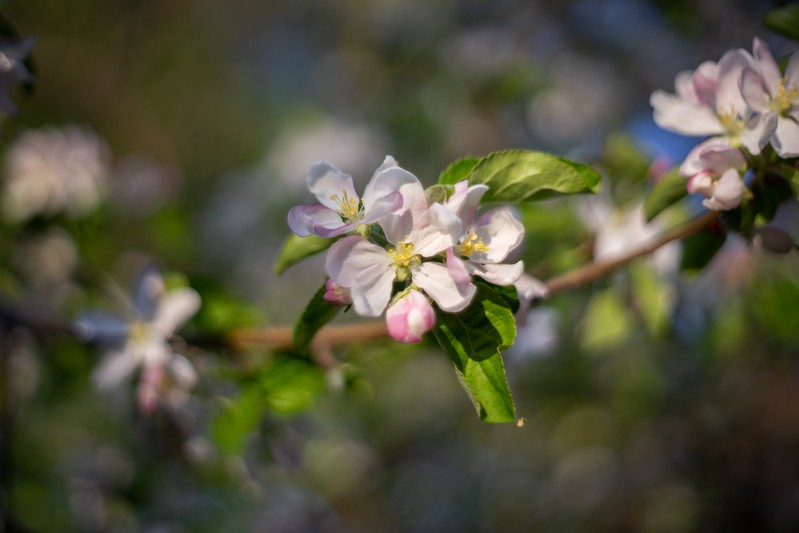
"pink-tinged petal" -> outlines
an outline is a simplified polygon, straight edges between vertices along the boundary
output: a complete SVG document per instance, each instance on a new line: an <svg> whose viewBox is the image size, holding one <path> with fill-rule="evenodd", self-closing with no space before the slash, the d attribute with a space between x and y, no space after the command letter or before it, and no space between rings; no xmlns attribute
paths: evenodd
<svg viewBox="0 0 799 533"><path fill-rule="evenodd" d="M387 195L399 192L403 186L415 184L421 185L416 177L411 173L397 166L395 161L393 166L384 166L375 173L373 177L367 185L364 192L364 205L367 210L371 210L374 202Z"/></svg>
<svg viewBox="0 0 799 533"><path fill-rule="evenodd" d="M740 143L745 148L753 155L758 155L763 148L768 144L769 140L773 135L778 125L778 115L772 112L761 115L757 115L750 118L747 128L740 136Z"/></svg>
<svg viewBox="0 0 799 533"><path fill-rule="evenodd" d="M474 232L488 248L487 252L475 252L471 258L474 262L481 262L498 263L502 261L516 248L521 244L524 236L524 228L513 211L507 208L498 208L483 214L478 221L478 225L474 228Z"/></svg>
<svg viewBox="0 0 799 533"><path fill-rule="evenodd" d="M399 191L395 191L371 202L371 204L365 208L365 212L363 218L360 222L364 224L372 224L378 222L387 216L399 210L403 204L403 197Z"/></svg>
<svg viewBox="0 0 799 533"><path fill-rule="evenodd" d="M654 109L654 120L662 128L685 135L700 136L717 134L723 132L723 128L715 114L711 109L705 106L688 102L666 92L659 90L652 93L650 103Z"/></svg>
<svg viewBox="0 0 799 533"><path fill-rule="evenodd" d="M749 53L741 49L735 49L727 52L723 55L719 62L716 84L716 112L721 115L739 115L746 116L748 112L748 107L741 94L740 87L741 74L746 68L754 69L753 60Z"/></svg>
<svg viewBox="0 0 799 533"><path fill-rule="evenodd" d="M753 50L754 62L765 83L767 89L772 97L775 96L778 89L781 83L781 74L778 66L766 43L755 36L753 44Z"/></svg>
<svg viewBox="0 0 799 533"><path fill-rule="evenodd" d="M545 284L536 278L528 274L522 273L521 275L515 283L520 300L527 302L528 304L548 297L549 291Z"/></svg>
<svg viewBox="0 0 799 533"><path fill-rule="evenodd" d="M716 174L720 174L731 168L739 169L746 164L746 160L742 152L736 148L720 143L716 143L707 146L702 149L699 156L703 165L703 169Z"/></svg>
<svg viewBox="0 0 799 533"><path fill-rule="evenodd" d="M452 248L448 248L447 251L447 259L446 264L448 273L452 277L456 284L465 285L471 282L471 275L466 266L465 262L455 255Z"/></svg>
<svg viewBox="0 0 799 533"><path fill-rule="evenodd" d="M514 285L523 273L523 262L519 261L515 264L472 264L472 270L474 274L496 285L505 286Z"/></svg>
<svg viewBox="0 0 799 533"><path fill-rule="evenodd" d="M139 317L149 321L154 315L159 301L165 290L165 283L160 268L154 263L150 263L139 275L133 287L133 302L134 308Z"/></svg>
<svg viewBox="0 0 799 533"><path fill-rule="evenodd" d="M681 176L689 177L705 170L704 163L699 155L709 146L720 145L729 146L729 142L727 138L723 137L713 137L704 141L693 148L686 157L678 170Z"/></svg>
<svg viewBox="0 0 799 533"><path fill-rule="evenodd" d="M679 72L675 78L675 91L677 96L682 100L696 104L700 103L694 87L693 78L693 71L688 70Z"/></svg>
<svg viewBox="0 0 799 533"><path fill-rule="evenodd" d="M94 386L101 390L106 390L118 385L131 375L137 367L142 361L139 353L132 349L131 345L127 344L123 350L109 352L105 355L97 369L93 372L92 379Z"/></svg>
<svg viewBox="0 0 799 533"><path fill-rule="evenodd" d="M129 331L129 322L115 315L101 311L90 311L82 313L74 323L73 328L77 336L82 340L87 342L92 341L97 341L106 343L119 342L127 338Z"/></svg>
<svg viewBox="0 0 799 533"><path fill-rule="evenodd" d="M382 264L373 264L360 272L353 280L351 288L351 294L355 311L360 315L373 317L381 314L390 300L396 273L394 266Z"/></svg>
<svg viewBox="0 0 799 533"><path fill-rule="evenodd" d="M750 108L761 113L768 111L772 97L767 89L765 81L760 74L751 69L747 69L743 71L741 79L741 93L744 99Z"/></svg>
<svg viewBox="0 0 799 533"><path fill-rule="evenodd" d="M389 333L397 341L405 343L413 343L421 341L423 335L434 327L436 320L435 311L426 297L420 291L412 290L388 309L386 315L386 321Z"/></svg>
<svg viewBox="0 0 799 533"><path fill-rule="evenodd" d="M692 79L694 90L698 103L715 109L715 102L716 82L718 74L718 66L716 62L710 61L705 61L693 72Z"/></svg>
<svg viewBox="0 0 799 533"><path fill-rule="evenodd" d="M143 368L137 390L137 403L141 412L148 415L153 413L159 401L160 395L160 391L165 375L163 366L159 365L148 365Z"/></svg>
<svg viewBox="0 0 799 533"><path fill-rule="evenodd" d="M415 252L425 257L433 256L456 244L461 232L461 220L457 215L442 205L436 203L429 207L426 218L428 222L422 227L417 227L415 223L411 236Z"/></svg>
<svg viewBox="0 0 799 533"><path fill-rule="evenodd" d="M291 230L300 237L305 237L311 235L315 235L323 237L333 237L346 233L355 227L354 223L344 223L339 213L319 204L305 205L296 206L290 209L288 215L288 224Z"/></svg>
<svg viewBox="0 0 799 533"><path fill-rule="evenodd" d="M712 197L702 203L710 209L717 210L729 210L738 207L744 195L745 189L745 185L736 170L730 169L725 172L718 180Z"/></svg>
<svg viewBox="0 0 799 533"><path fill-rule="evenodd" d="M331 279L326 280L326 291L323 297L324 300L333 305L340 306L347 306L352 304L351 290L349 288L340 286Z"/></svg>
<svg viewBox="0 0 799 533"><path fill-rule="evenodd" d="M772 140L772 145L779 156L785 158L790 158L799 156L799 123L789 118L781 118L778 120L778 124Z"/></svg>
<svg viewBox="0 0 799 533"><path fill-rule="evenodd" d="M706 196L711 196L714 188L713 175L708 172L701 172L689 178L687 185L688 192L692 194L700 194Z"/></svg>
<svg viewBox="0 0 799 533"><path fill-rule="evenodd" d="M332 197L337 197L342 200L345 193L348 198L358 201L359 197L355 191L352 178L348 175L342 172L335 166L325 161L321 161L311 166L307 176L307 182L309 191L316 196L317 200L326 207L334 211L338 211L339 207L339 202Z"/></svg>
<svg viewBox="0 0 799 533"><path fill-rule="evenodd" d="M387 240L392 244L396 245L410 237L414 227L413 213L409 210L404 210L399 213L395 213L385 217L380 223Z"/></svg>
<svg viewBox="0 0 799 533"><path fill-rule="evenodd" d="M786 67L785 74L785 78L786 88L790 90L793 88L799 89L799 51L792 54Z"/></svg>
<svg viewBox="0 0 799 533"><path fill-rule="evenodd" d="M181 288L166 293L156 311L152 324L162 335L167 338L173 334L177 329L197 312L201 304L201 300L199 294L194 290L190 288Z"/></svg>
<svg viewBox="0 0 799 533"><path fill-rule="evenodd" d="M465 180L455 184L455 190L452 196L446 200L444 205L459 216L464 226L461 232L465 233L467 227L474 223L478 206L483 196L488 189L487 186L480 184L469 187Z"/></svg>
<svg viewBox="0 0 799 533"><path fill-rule="evenodd" d="M370 242L358 235L342 238L332 245L328 252L326 262L326 269L331 279L340 286L351 287L355 278L366 269L375 265L381 265L382 268L387 269L391 266L392 261L386 250Z"/></svg>
<svg viewBox="0 0 799 533"><path fill-rule="evenodd" d="M426 262L412 269L412 275L413 283L424 290L436 303L440 309L449 312L457 312L467 308L476 292L476 286L470 282L466 284L456 283L448 271L446 266L440 263Z"/></svg>

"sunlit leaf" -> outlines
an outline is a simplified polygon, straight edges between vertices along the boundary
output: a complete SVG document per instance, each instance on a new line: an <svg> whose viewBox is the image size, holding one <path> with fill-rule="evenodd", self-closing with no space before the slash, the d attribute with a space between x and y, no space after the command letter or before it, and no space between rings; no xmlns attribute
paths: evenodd
<svg viewBox="0 0 799 533"><path fill-rule="evenodd" d="M336 239L324 238L313 235L305 237L300 237L292 233L284 242L278 254L274 268L276 274L281 274L290 267L304 259L310 256L325 250L332 245Z"/></svg>
<svg viewBox="0 0 799 533"><path fill-rule="evenodd" d="M516 333L513 311L504 297L492 286L480 284L473 303L469 308L458 314L437 312L437 324L433 330L435 338L454 364L459 378L481 419L488 422L516 422L515 409L508 385L500 352L513 344Z"/></svg>
<svg viewBox="0 0 799 533"><path fill-rule="evenodd" d="M308 361L289 357L278 357L273 359L266 365L261 373L260 383L264 393L264 404L274 412L285 415L291 415L311 408L319 394L325 390L324 372L317 366Z"/></svg>
<svg viewBox="0 0 799 533"><path fill-rule="evenodd" d="M294 339L297 350L303 351L307 349L311 341L318 330L333 319L341 309L341 307L333 305L323 299L326 289L324 284L314 295L309 303L299 318L294 328Z"/></svg>
<svg viewBox="0 0 799 533"><path fill-rule="evenodd" d="M590 193L596 192L600 181L600 175L591 167L546 153L524 150L507 150L493 153L481 159L466 176L470 184L486 184L489 188L484 197L483 201L514 203L542 200L556 195ZM447 174L447 179L458 173L454 172Z"/></svg>
<svg viewBox="0 0 799 533"><path fill-rule="evenodd" d="M647 223L664 210L677 202L683 198L688 194L687 187L687 180L678 174L678 169L674 168L663 176L656 184L645 198L644 205L644 213Z"/></svg>

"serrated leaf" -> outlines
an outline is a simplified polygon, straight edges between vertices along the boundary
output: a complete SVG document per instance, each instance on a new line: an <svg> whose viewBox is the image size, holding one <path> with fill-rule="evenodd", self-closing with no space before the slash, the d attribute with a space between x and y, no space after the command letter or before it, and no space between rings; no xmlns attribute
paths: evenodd
<svg viewBox="0 0 799 533"><path fill-rule="evenodd" d="M500 352L510 346L515 338L516 330L513 312L501 294L487 284L478 284L478 291L471 306L458 314L437 311L437 324L433 329L434 337L453 363L461 383L469 396L480 418L485 421L495 423L516 422L515 409L508 385Z"/></svg>
<svg viewBox="0 0 799 533"><path fill-rule="evenodd" d="M318 330L333 319L342 308L331 304L324 299L324 295L326 291L326 287L324 284L314 295L296 323L293 332L295 345L298 350L305 351Z"/></svg>
<svg viewBox="0 0 799 533"><path fill-rule="evenodd" d="M446 185L452 185L466 179L468 175L480 160L479 158L467 157L455 161L448 166L439 176L438 183Z"/></svg>
<svg viewBox="0 0 799 533"><path fill-rule="evenodd" d="M588 166L546 153L524 150L510 150L493 153L479 160L467 177L470 185L485 184L490 188L483 197L483 201L492 202L519 203L541 200L557 195L568 194L595 193L598 188L600 177L599 173Z"/></svg>
<svg viewBox="0 0 799 533"><path fill-rule="evenodd" d="M319 237L314 235L303 237L292 234L287 237L278 253L275 263L274 270L277 275L281 274L290 267L304 259L310 256L325 250L331 246L336 239Z"/></svg>
<svg viewBox="0 0 799 533"><path fill-rule="evenodd" d="M772 31L794 40L799 41L799 4L791 4L775 10L771 11L764 16L763 21L763 25Z"/></svg>
<svg viewBox="0 0 799 533"><path fill-rule="evenodd" d="M649 222L664 210L677 202L683 198L688 194L687 187L687 182L685 178L679 175L677 168L674 168L663 176L650 191L644 202L644 214L647 222Z"/></svg>
<svg viewBox="0 0 799 533"><path fill-rule="evenodd" d="M681 265L681 269L685 271L698 270L706 266L723 245L726 239L726 234L724 233L706 230L687 237L683 239L683 251Z"/></svg>

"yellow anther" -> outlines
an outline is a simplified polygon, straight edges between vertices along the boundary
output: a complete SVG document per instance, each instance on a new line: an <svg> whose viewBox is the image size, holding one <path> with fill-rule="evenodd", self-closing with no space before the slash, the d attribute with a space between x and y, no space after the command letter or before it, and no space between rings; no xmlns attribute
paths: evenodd
<svg viewBox="0 0 799 533"><path fill-rule="evenodd" d="M795 84L788 88L787 85L787 80L783 78L777 91L777 93L771 103L771 109L776 112L783 115L788 113L799 99L799 89Z"/></svg>
<svg viewBox="0 0 799 533"><path fill-rule="evenodd" d="M402 268L407 268L420 260L419 256L414 254L414 246L412 242L403 241L398 244L396 248L392 248L388 250L388 254L392 259L395 266Z"/></svg>
<svg viewBox="0 0 799 533"><path fill-rule="evenodd" d="M340 198L339 195L332 195L329 199L336 201L339 207L338 212L344 219L351 220L358 220L360 215L360 205L357 198L350 198L344 189Z"/></svg>
<svg viewBox="0 0 799 533"><path fill-rule="evenodd" d="M462 241L460 247L460 254L466 257L470 257L474 252L481 252L483 253L488 252L489 248L482 240L479 236L474 233L469 233Z"/></svg>
<svg viewBox="0 0 799 533"><path fill-rule="evenodd" d="M148 325L146 322L139 320L135 320L130 323L129 335L131 339L134 343L140 344L147 340L148 336L149 336Z"/></svg>

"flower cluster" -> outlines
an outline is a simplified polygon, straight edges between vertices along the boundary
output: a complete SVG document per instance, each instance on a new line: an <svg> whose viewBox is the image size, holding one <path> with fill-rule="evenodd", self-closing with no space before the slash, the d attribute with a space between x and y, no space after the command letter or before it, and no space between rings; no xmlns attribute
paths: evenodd
<svg viewBox="0 0 799 533"><path fill-rule="evenodd" d="M654 119L659 126L680 134L696 136L711 136L691 150L679 172L689 178L688 191L705 195L704 205L711 210L728 210L736 208L748 193L742 176L747 171L747 157L759 155L769 144L780 158L799 157L799 52L792 55L783 74L766 44L755 37L752 54L742 49L729 50L717 62L703 62L696 70L680 72L675 79L675 95L658 90L652 94L650 102L654 109Z"/></svg>
<svg viewBox="0 0 799 533"><path fill-rule="evenodd" d="M523 272L523 262L503 263L523 239L524 229L514 213L506 208L497 208L478 214L479 201L488 189L485 185L468 186L465 180L448 188L443 202L428 202L423 186L413 174L399 167L389 155L375 172L362 197L355 192L352 178L329 163L321 162L312 166L308 175L308 187L320 204L296 206L288 214L289 227L298 235L341 236L329 249L326 266L329 277L325 299L337 305L352 305L357 313L366 316L379 316L388 307L386 315L389 332L394 339L403 342L418 342L423 334L435 325L435 312L430 300L443 312L459 312L468 307L478 289L472 281L475 275L493 284L506 286L514 284Z"/></svg>

